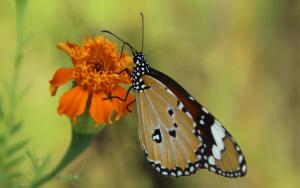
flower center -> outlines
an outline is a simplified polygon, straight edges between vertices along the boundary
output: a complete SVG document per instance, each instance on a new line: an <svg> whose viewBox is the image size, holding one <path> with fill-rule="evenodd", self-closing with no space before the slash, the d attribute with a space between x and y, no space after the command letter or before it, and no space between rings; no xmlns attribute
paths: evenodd
<svg viewBox="0 0 300 188"><path fill-rule="evenodd" d="M80 85L92 93L96 93L100 91L108 92L120 82L124 82L124 78L128 78L128 75L120 74L118 72L122 71L115 67L116 63L107 62L101 59L91 58L92 59L87 59L75 65L75 69L73 77L75 78L76 83Z"/></svg>
<svg viewBox="0 0 300 188"><path fill-rule="evenodd" d="M103 69L103 66L99 64L95 64L94 69L99 73L101 73Z"/></svg>
<svg viewBox="0 0 300 188"><path fill-rule="evenodd" d="M120 60L120 55L117 50L116 46L104 38L102 37L97 37L93 39L86 39L83 43L83 48L76 45L72 45L68 43L70 49L64 50L71 55L74 68L73 75L76 84L81 86L85 89L92 93L103 92L107 94L117 85L121 83L129 84L131 81L128 74L123 70L127 67L132 66L133 62L131 57L125 54L124 53Z"/></svg>

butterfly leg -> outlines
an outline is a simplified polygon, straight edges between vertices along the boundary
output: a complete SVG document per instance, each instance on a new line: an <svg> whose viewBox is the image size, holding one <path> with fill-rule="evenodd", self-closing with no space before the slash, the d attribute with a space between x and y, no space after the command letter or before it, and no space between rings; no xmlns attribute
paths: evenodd
<svg viewBox="0 0 300 188"><path fill-rule="evenodd" d="M120 74L124 72L126 72L129 76L130 73L128 68L126 68L124 69L117 74Z"/></svg>
<svg viewBox="0 0 300 188"><path fill-rule="evenodd" d="M125 98L121 98L120 96L110 96L106 98L103 98L103 100L114 99L114 98L117 99L121 100L122 102L126 102L127 99L129 95L130 91L133 87L134 86L130 86L127 91L126 96L125 94ZM126 105L126 111L127 109L130 113L131 111L129 108L130 105L136 101L134 100L132 101Z"/></svg>
<svg viewBox="0 0 300 188"><path fill-rule="evenodd" d="M128 107L136 101L134 98L134 100L127 104L126 107L126 111L127 109L130 113L132 111L129 109L130 108Z"/></svg>
<svg viewBox="0 0 300 188"><path fill-rule="evenodd" d="M120 96L110 96L106 98L103 98L103 100L114 99L115 98L120 100L124 102L126 102L127 99L129 95L130 91L133 87L134 86L130 86L127 91L127 92L125 96L125 98L121 98Z"/></svg>
<svg viewBox="0 0 300 188"><path fill-rule="evenodd" d="M125 43L123 42L121 49L121 51L120 55L119 60L121 59L123 54Z"/></svg>

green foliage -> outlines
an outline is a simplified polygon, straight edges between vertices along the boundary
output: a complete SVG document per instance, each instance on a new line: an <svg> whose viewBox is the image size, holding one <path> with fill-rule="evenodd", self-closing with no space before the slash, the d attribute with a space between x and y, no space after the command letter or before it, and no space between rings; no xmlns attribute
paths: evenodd
<svg viewBox="0 0 300 188"><path fill-rule="evenodd" d="M53 178L60 172L68 165L85 150L86 150L88 146L90 146L96 135L94 132L94 134L88 133L80 133L72 129L72 137L70 145L63 158L55 168L48 174L42 177L35 178L36 181L33 181L32 186L33 188L38 187L42 185Z"/></svg>
<svg viewBox="0 0 300 188"><path fill-rule="evenodd" d="M16 122L15 114L17 109L17 104L21 101L17 99L17 90L19 75L20 66L22 59L23 35L24 17L26 8L27 0L16 0L17 20L16 54L15 57L14 70L11 82L7 91L8 99L8 109L4 109L2 102L3 100L1 96L0 101L0 124L1 122L0 132L0 187L21 187L19 180L24 175L19 167L26 157L24 150L26 147L29 141L27 138L23 139L18 138L21 130L23 126L22 122ZM20 96L23 96L25 92L22 92Z"/></svg>
<svg viewBox="0 0 300 188"><path fill-rule="evenodd" d="M25 175L18 166L27 158L31 161L31 169L30 182L26 184L31 187L39 187L46 182L54 177L89 146L95 136L103 127L103 126L94 130L94 123L89 118L89 114L84 114L83 118L79 118L77 128L72 129L72 140L68 150L60 163L50 173L46 174L47 166L50 160L50 156L43 159L40 159L28 151L24 152L25 149L30 139L16 139L22 129L23 125L22 121L17 121L15 117L18 105L29 90L30 86L25 87L22 92L17 93L17 89L20 75L20 67L23 58L24 32L24 16L25 16L27 0L16 0L17 20L16 54L15 57L14 69L9 89L7 95L9 96L7 114L8 115L4 116L2 105L2 98L0 98L0 121L4 118L3 125L0 129L0 187L20 187L20 178ZM61 179L70 182L76 180L79 176L67 176ZM90 133L90 131L95 131L94 133ZM85 133L83 135L80 131Z"/></svg>
<svg viewBox="0 0 300 188"><path fill-rule="evenodd" d="M0 154L0 187L11 186L9 187L14 187L18 184L19 176L20 178L23 174L18 167L24 160L25 158L24 148L27 146L29 140L28 139L24 139L19 141L14 141L18 133L21 129L22 125L23 124L19 123L12 126L7 126L7 124L2 124L4 125L1 130L0 135L0 149L1 147Z"/></svg>
<svg viewBox="0 0 300 188"><path fill-rule="evenodd" d="M0 96L0 125L1 127L1 122L3 118L4 114L3 113L3 109L2 105L3 107L1 95Z"/></svg>
<svg viewBox="0 0 300 188"><path fill-rule="evenodd" d="M31 183L36 181L37 180L41 179L46 172L50 159L50 156L44 157L46 158L41 159L35 156L32 152L28 151L26 151L27 156L29 159L31 163L31 170L32 174L30 175L30 179Z"/></svg>

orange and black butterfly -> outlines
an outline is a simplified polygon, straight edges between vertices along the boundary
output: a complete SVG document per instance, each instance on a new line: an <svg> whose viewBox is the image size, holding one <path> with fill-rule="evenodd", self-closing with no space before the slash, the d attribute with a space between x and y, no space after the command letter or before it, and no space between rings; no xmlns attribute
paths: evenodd
<svg viewBox="0 0 300 188"><path fill-rule="evenodd" d="M240 148L231 135L215 117L205 108L192 97L187 91L171 78L163 73L150 67L143 52L143 46L141 52L137 51L131 45L109 31L105 30L103 32L109 33L123 42L123 48L125 44L130 48L133 55L134 68L130 75L132 83L124 100L126 99L131 88L136 92L136 97L138 120L138 133L141 146L146 155L148 162L162 175L179 177L193 175L199 168L204 168L222 176L235 178L245 176L247 169L245 158ZM116 98L122 99L117 96Z"/></svg>

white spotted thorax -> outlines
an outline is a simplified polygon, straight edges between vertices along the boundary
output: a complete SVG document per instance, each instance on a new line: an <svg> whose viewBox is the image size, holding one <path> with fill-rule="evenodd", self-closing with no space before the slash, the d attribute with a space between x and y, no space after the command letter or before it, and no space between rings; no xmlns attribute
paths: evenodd
<svg viewBox="0 0 300 188"><path fill-rule="evenodd" d="M130 75L130 77L132 81L132 85L135 92L141 92L145 90L143 89L147 89L147 87L144 83L142 77L144 75L150 73L149 66L145 57L144 53L140 52L134 52L133 54L134 68L133 72Z"/></svg>

